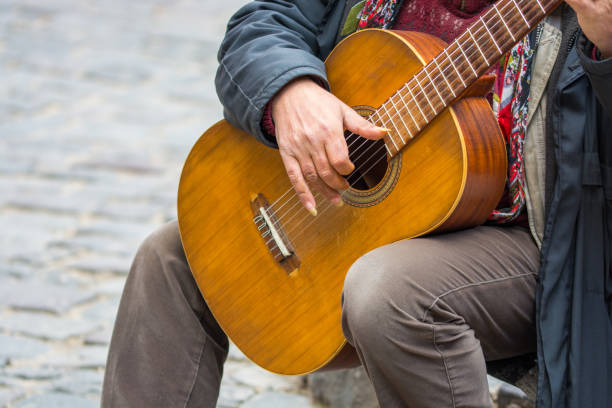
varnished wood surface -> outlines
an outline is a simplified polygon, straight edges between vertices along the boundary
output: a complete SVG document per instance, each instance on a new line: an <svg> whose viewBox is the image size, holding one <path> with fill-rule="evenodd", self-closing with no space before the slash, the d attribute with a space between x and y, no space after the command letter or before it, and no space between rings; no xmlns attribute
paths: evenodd
<svg viewBox="0 0 612 408"><path fill-rule="evenodd" d="M261 192L271 203L291 187L277 151L266 147L224 121L218 122L201 137L189 155L182 173L178 197L179 226L188 261L204 298L225 332L248 357L266 369L283 374L301 374L322 368L337 356L350 362L350 348L340 353L346 343L340 327L340 297L346 271L358 257L378 246L441 229L460 228L481 223L496 204L503 189L506 168L503 144L494 116L484 99L470 97L457 102L434 119L402 152L402 168L394 190L379 204L364 209L347 205L338 208L319 201L319 216L313 217L304 210L297 216L282 220L284 229L295 232L290 238L300 260L299 268L289 273L273 259L252 220L251 198ZM364 105L377 107L400 87L444 45L440 41L424 34L399 34L378 30L367 30L345 39L325 61L332 92L351 106Z"/></svg>

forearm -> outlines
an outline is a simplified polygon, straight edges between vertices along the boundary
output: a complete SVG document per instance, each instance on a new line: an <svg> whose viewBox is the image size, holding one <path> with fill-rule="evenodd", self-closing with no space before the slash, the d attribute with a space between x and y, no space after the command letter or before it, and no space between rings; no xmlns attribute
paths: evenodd
<svg viewBox="0 0 612 408"><path fill-rule="evenodd" d="M218 55L220 64L215 81L218 95L224 107L225 117L234 125L252 134L267 145L274 145L273 141L262 132L261 122L265 106L282 87L298 77L307 76L317 78L326 86L325 68L322 59L331 43L331 35L324 29L338 13L334 5L321 0L267 1L259 1L250 3L237 12L229 22L227 31Z"/></svg>

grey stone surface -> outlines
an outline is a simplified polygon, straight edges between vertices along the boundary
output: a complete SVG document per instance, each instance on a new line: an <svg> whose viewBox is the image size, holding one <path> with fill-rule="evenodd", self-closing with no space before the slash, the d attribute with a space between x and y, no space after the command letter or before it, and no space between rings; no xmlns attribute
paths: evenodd
<svg viewBox="0 0 612 408"><path fill-rule="evenodd" d="M91 345L87 346L75 347L47 355L40 360L42 367L69 368L72 369L100 369L105 366L107 354L107 348L104 346Z"/></svg>
<svg viewBox="0 0 612 408"><path fill-rule="evenodd" d="M219 400L218 398L217 408L237 408L248 399L252 397L256 392L253 388L249 387L230 384L223 384L220 389Z"/></svg>
<svg viewBox="0 0 612 408"><path fill-rule="evenodd" d="M252 388L258 391L275 390L273 391L288 390L292 388L295 377L282 377L269 372L257 366L248 364L250 365L243 365L235 371L231 370L232 379L238 383Z"/></svg>
<svg viewBox="0 0 612 408"><path fill-rule="evenodd" d="M331 408L342 408L346 407L359 408L376 408L379 406L376 399L373 388L363 368L359 367L353 369L313 373L308 376L308 384L316 401L327 405Z"/></svg>
<svg viewBox="0 0 612 408"><path fill-rule="evenodd" d="M88 1L58 0L0 0L0 223L0 407L97 407L106 355L119 300L132 259L142 240L163 223L176 217L176 195L182 164L189 150L203 131L222 117L222 110L215 94L213 79L217 66L216 53L228 19L246 0L209 1L187 0ZM300 408L307 399L289 394L302 392L298 379L275 376L255 367L232 345L222 384L219 406L242 408L246 403ZM285 394L268 393L260 400L255 398L268 390Z"/></svg>
<svg viewBox="0 0 612 408"><path fill-rule="evenodd" d="M86 272L97 273L115 273L124 275L128 273L132 260L128 258L118 257L110 255L105 256L97 255L91 255L76 261L68 265L71 268ZM102 246L98 244L98 248Z"/></svg>
<svg viewBox="0 0 612 408"><path fill-rule="evenodd" d="M241 406L243 408L289 408L287 407L296 408L314 408L314 403L309 398L301 395L295 395L276 392L264 392L266 393L259 394L254 397Z"/></svg>
<svg viewBox="0 0 612 408"><path fill-rule="evenodd" d="M99 395L101 391L104 371L100 370L76 370L68 373L52 383L53 390L56 391L86 396L89 395Z"/></svg>
<svg viewBox="0 0 612 408"><path fill-rule="evenodd" d="M89 335L84 338L84 343L87 345L106 345L110 344L112 333L113 328L111 326L107 326L107 327L103 329L93 333Z"/></svg>
<svg viewBox="0 0 612 408"><path fill-rule="evenodd" d="M52 392L54 393L48 393L36 395L27 398L12 405L15 408L42 408L40 407L49 408L95 408L99 406L99 401L89 398L68 394Z"/></svg>
<svg viewBox="0 0 612 408"><path fill-rule="evenodd" d="M7 368L0 372L4 375L9 376L15 379L36 380L45 380L54 379L59 377L63 374L62 370L58 369L50 368L43 368L36 365L24 365L26 366L11 367Z"/></svg>
<svg viewBox="0 0 612 408"><path fill-rule="evenodd" d="M93 332L100 327L100 323L96 321L90 321L65 317L49 316L45 314L25 313L13 313L6 316L0 316L0 330L8 332L22 334L29 337L33 337L42 339L65 340L71 337L83 336Z"/></svg>
<svg viewBox="0 0 612 408"><path fill-rule="evenodd" d="M43 283L38 281L31 280L21 281L11 281L4 282L0 288L0 305L3 305L18 309L46 311L56 313L62 313L66 312L73 307L94 298L95 294L91 290L87 290L77 287L68 287Z"/></svg>
<svg viewBox="0 0 612 408"><path fill-rule="evenodd" d="M14 388L10 388L0 387L0 407L5 407L10 403L24 396L25 392L22 390Z"/></svg>
<svg viewBox="0 0 612 408"><path fill-rule="evenodd" d="M50 345L44 342L37 340L25 338L13 335L0 334L0 359L7 360L19 359L27 357L33 357L41 355L48 352L51 348Z"/></svg>

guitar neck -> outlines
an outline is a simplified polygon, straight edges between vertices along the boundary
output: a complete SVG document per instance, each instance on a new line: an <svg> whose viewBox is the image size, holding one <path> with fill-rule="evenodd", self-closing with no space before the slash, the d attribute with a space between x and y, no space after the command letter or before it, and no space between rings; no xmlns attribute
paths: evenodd
<svg viewBox="0 0 612 408"><path fill-rule="evenodd" d="M499 0L491 7L461 35L459 36L439 54L427 64L390 98L373 113L370 119L375 123L389 129L387 148L391 156L396 154L431 121L480 77L519 41L560 4L563 0Z"/></svg>

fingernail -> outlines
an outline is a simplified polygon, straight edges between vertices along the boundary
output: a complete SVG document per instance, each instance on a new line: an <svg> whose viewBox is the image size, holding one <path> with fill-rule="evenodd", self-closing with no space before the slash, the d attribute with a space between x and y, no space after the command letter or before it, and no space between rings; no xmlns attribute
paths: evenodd
<svg viewBox="0 0 612 408"><path fill-rule="evenodd" d="M306 206L306 208L313 216L317 216L317 211L315 207L311 204L309 202Z"/></svg>
<svg viewBox="0 0 612 408"><path fill-rule="evenodd" d="M378 130L386 132L390 132L391 130L387 128L383 127L381 127L377 126L377 130Z"/></svg>
<svg viewBox="0 0 612 408"><path fill-rule="evenodd" d="M340 207L342 207L344 203L342 199L338 199L338 200L333 202L334 205L339 208Z"/></svg>

